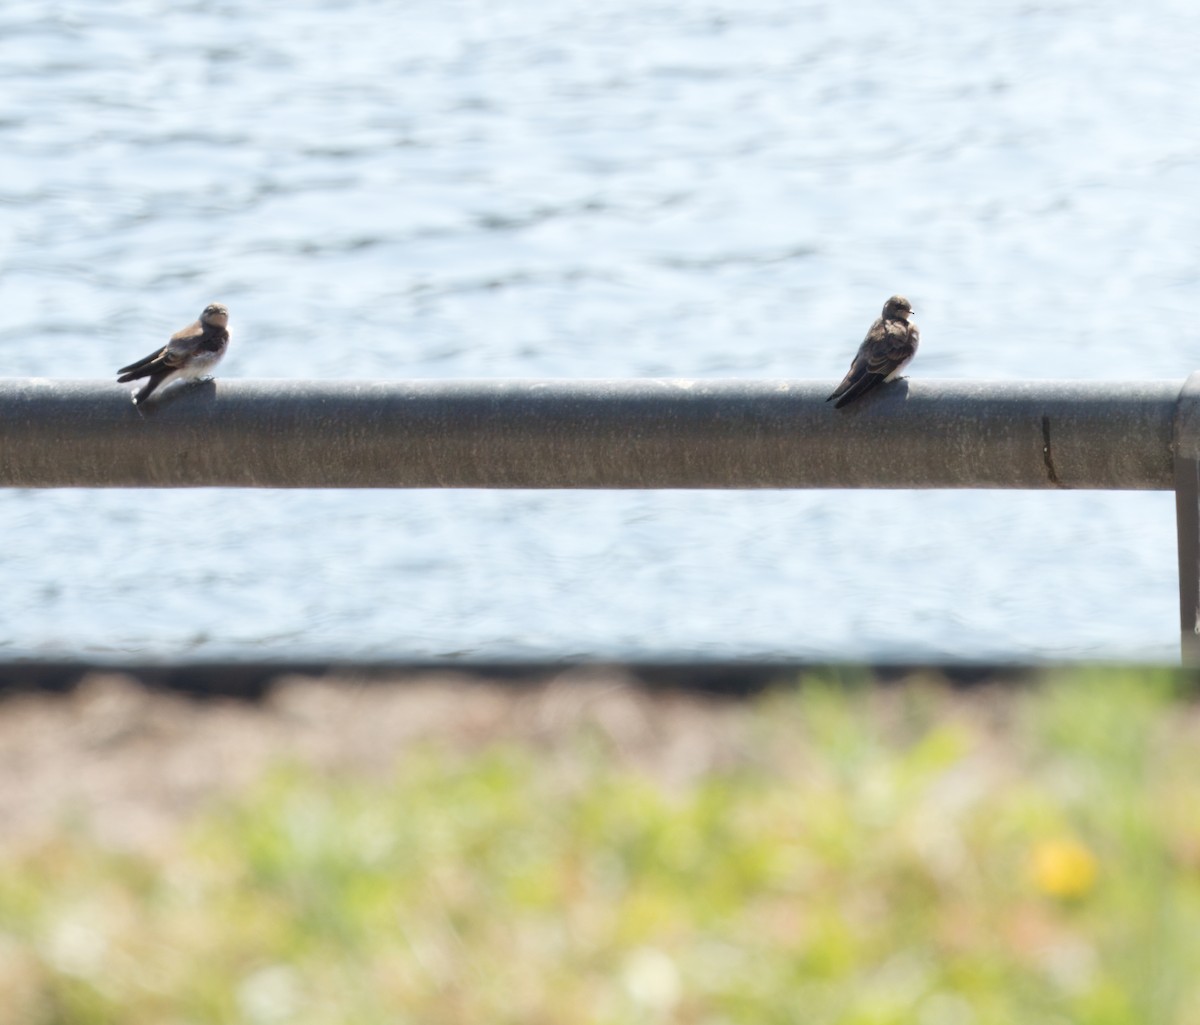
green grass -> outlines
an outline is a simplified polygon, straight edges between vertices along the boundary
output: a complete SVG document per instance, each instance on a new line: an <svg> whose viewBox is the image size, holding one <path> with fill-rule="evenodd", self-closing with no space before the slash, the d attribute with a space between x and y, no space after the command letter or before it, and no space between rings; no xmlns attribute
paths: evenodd
<svg viewBox="0 0 1200 1025"><path fill-rule="evenodd" d="M1200 1022L1200 719L1170 673L1141 671L1081 671L1053 675L1031 688L962 697L920 680L883 690L819 679L757 699L725 768L673 783L635 769L592 732L581 730L566 754L506 744L467 755L430 745L399 760L392 780L336 779L282 765L255 788L183 827L175 847L156 856L111 853L72 829L35 850L0 855L0 1022L24 1025L226 1023L554 1023L837 1023L841 1025L1193 1025Z"/></svg>

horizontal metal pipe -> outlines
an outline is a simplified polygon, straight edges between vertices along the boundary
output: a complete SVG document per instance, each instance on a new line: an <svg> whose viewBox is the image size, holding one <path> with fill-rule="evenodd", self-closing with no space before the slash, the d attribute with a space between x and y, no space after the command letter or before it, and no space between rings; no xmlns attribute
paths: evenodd
<svg viewBox="0 0 1200 1025"><path fill-rule="evenodd" d="M225 379L172 389L142 411L131 404L127 388L106 382L0 379L0 486L12 487L527 488L955 488L1171 490L1173 483L1173 422L1182 382L897 381L838 411L825 400L835 382L783 380L534 380L260 381Z"/></svg>

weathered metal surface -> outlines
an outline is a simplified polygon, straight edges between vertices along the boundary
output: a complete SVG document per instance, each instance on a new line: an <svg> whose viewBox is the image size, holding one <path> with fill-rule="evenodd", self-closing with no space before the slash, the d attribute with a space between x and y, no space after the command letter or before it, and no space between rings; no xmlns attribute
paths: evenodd
<svg viewBox="0 0 1200 1025"><path fill-rule="evenodd" d="M1193 373L1185 382L1179 395L1174 440L1175 455L1174 465L1180 605L1181 651L1183 665L1200 666L1200 373Z"/></svg>
<svg viewBox="0 0 1200 1025"><path fill-rule="evenodd" d="M824 401L834 382L783 380L717 380L257 381L225 379L175 390L141 412L130 403L128 389L106 382L0 379L0 486L16 487L513 488L997 488L1170 489L1175 486L1174 429L1179 382L1024 382L904 380L885 387L840 411Z"/></svg>

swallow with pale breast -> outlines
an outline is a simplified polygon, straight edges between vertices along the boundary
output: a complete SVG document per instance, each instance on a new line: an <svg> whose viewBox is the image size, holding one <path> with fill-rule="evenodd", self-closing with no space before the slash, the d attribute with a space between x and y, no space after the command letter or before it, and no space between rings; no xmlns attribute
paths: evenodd
<svg viewBox="0 0 1200 1025"><path fill-rule="evenodd" d="M207 376L225 354L230 338L228 326L229 311L225 305L214 303L205 306L198 320L172 335L167 344L143 359L118 370L118 384L146 378L146 382L133 397L133 403L138 406L159 388L177 380L191 380Z"/></svg>
<svg viewBox="0 0 1200 1025"><path fill-rule="evenodd" d="M841 408L881 384L894 380L915 357L919 344L919 329L910 319L913 311L907 298L894 294L885 304L881 315L871 326L855 357L847 374L826 401L836 399L835 408Z"/></svg>

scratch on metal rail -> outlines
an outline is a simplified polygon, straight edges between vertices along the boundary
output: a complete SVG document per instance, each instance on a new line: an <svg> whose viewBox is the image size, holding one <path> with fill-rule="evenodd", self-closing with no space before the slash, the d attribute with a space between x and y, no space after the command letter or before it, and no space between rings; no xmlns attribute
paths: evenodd
<svg viewBox="0 0 1200 1025"><path fill-rule="evenodd" d="M1043 456L1049 479L1051 483L1060 488L1066 489L1067 487L1059 478L1054 464L1051 443L1050 420L1049 416L1042 416Z"/></svg>

